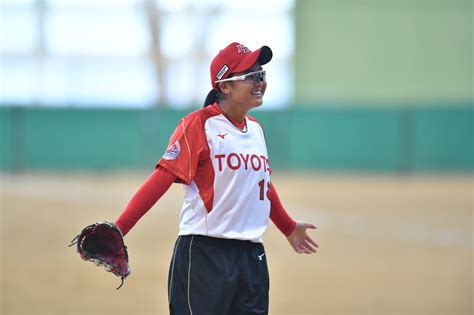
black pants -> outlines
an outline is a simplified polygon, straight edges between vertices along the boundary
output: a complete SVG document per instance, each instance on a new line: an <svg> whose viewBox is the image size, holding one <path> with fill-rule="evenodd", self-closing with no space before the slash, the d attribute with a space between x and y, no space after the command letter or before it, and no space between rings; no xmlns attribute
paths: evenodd
<svg viewBox="0 0 474 315"><path fill-rule="evenodd" d="M196 315L223 315L268 314L268 307L269 279L266 259L263 244L246 241L223 239L194 235L180 236L176 242L170 268L168 282L168 293L170 314L177 315L191 314Z"/></svg>

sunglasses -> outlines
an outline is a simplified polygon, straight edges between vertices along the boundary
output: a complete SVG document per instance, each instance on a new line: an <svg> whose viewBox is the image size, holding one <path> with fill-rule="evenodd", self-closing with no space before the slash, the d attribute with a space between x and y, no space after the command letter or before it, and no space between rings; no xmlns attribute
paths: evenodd
<svg viewBox="0 0 474 315"><path fill-rule="evenodd" d="M258 83L266 81L266 71L264 70L260 70L258 71L252 72L245 74L228 78L220 80L215 81L215 83L233 81L243 81L247 83L258 84Z"/></svg>

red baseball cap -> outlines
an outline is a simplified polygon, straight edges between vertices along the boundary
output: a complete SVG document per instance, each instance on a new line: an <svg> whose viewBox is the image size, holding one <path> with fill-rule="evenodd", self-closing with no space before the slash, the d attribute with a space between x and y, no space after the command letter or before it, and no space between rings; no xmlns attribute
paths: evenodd
<svg viewBox="0 0 474 315"><path fill-rule="evenodd" d="M258 60L262 66L271 60L273 55L272 51L268 46L264 46L254 51L252 51L245 46L237 42L233 42L219 52L214 58L211 63L210 68L211 84L213 88L217 90L217 85L216 80L221 80L227 78L230 74L244 71L251 68Z"/></svg>

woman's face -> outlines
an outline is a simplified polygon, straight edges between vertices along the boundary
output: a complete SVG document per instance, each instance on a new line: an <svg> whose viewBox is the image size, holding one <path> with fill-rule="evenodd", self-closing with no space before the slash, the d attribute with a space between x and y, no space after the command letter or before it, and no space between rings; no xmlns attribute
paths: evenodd
<svg viewBox="0 0 474 315"><path fill-rule="evenodd" d="M228 82L229 86L227 97L231 99L234 103L238 103L241 107L242 106L247 110L260 106L263 102L263 98L267 85L266 80L261 81L262 77L258 74L255 74L246 78L245 80ZM262 69L261 65L257 62L249 69L247 71L233 74L232 76L244 75L249 73L258 71Z"/></svg>

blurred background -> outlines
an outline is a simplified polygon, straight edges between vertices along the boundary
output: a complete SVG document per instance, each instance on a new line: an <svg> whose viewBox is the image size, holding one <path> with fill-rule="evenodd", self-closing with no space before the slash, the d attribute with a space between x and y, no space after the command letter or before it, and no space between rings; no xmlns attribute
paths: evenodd
<svg viewBox="0 0 474 315"><path fill-rule="evenodd" d="M266 67L268 86L263 106L251 112L265 127L273 179L286 208L296 219L311 221L319 227L313 234L322 249L312 257L295 256L274 226L270 226L266 240L272 282L270 314L473 314L473 213L474 204L473 1L467 0L93 0L0 0L0 249L0 314L166 314L166 282L168 263L176 236L183 189L176 184L127 237L134 273L120 292L114 292L114 278L85 264L65 245L86 225L103 219L114 221L165 151L170 135L181 117L201 107L210 88L209 63L219 50L235 40L254 50L265 44L271 47L275 56Z"/></svg>

